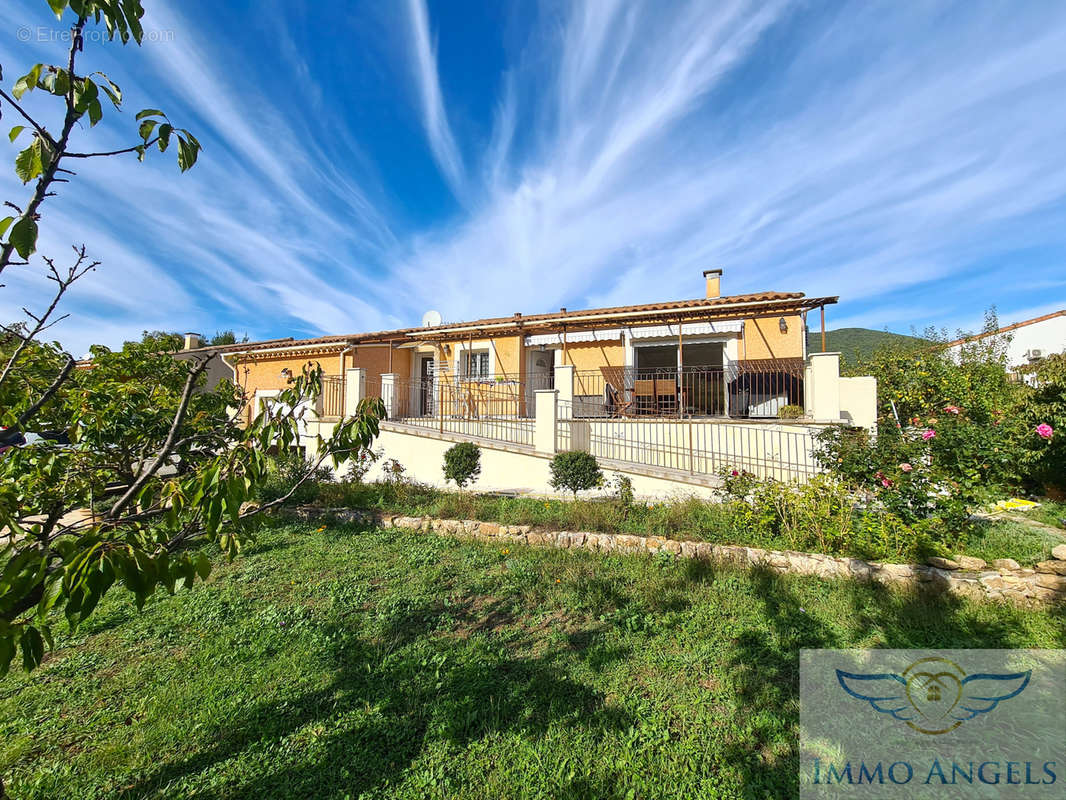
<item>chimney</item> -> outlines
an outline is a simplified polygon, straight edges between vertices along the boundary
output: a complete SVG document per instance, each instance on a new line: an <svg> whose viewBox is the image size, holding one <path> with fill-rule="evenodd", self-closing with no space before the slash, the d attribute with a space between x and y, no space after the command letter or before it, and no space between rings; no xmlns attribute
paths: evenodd
<svg viewBox="0 0 1066 800"><path fill-rule="evenodd" d="M187 332L184 336L184 350L190 350L200 348L202 345L202 338L199 333L191 332Z"/></svg>
<svg viewBox="0 0 1066 800"><path fill-rule="evenodd" d="M722 273L722 269L712 269L703 271L706 282L706 299L717 298L721 296L720 285Z"/></svg>

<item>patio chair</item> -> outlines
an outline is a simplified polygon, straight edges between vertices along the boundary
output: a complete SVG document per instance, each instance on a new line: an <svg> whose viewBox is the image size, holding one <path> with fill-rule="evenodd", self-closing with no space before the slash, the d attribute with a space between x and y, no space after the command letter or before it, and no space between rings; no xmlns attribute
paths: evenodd
<svg viewBox="0 0 1066 800"><path fill-rule="evenodd" d="M605 383L604 398L604 406L608 416L615 417L630 417L634 415L634 404L632 400L626 400L624 394L618 390L609 382Z"/></svg>

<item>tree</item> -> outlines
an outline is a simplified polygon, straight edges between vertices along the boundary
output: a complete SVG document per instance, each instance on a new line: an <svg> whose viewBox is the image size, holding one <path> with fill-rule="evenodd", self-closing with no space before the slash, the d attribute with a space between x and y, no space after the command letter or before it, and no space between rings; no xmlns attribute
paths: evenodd
<svg viewBox="0 0 1066 800"><path fill-rule="evenodd" d="M595 488L603 484L603 476L595 456L583 451L570 451L556 454L550 463L551 478L549 482L552 487L572 490L575 500L579 491Z"/></svg>
<svg viewBox="0 0 1066 800"><path fill-rule="evenodd" d="M452 480L461 491L469 483L479 476L481 471L480 458L481 452L478 446L469 442L462 442L451 447L444 453L444 465L443 470L446 481Z"/></svg>
<svg viewBox="0 0 1066 800"><path fill-rule="evenodd" d="M236 335L233 330L226 330L222 331L216 331L215 335L208 340L207 344L211 346L232 345L238 342ZM241 341L246 342L249 340L246 334Z"/></svg>
<svg viewBox="0 0 1066 800"><path fill-rule="evenodd" d="M176 361L156 335L117 351L94 347L92 363L76 371L74 358L57 344L44 342L40 336L64 317L57 309L70 286L100 266L78 244L71 268L60 268L51 257L42 256L44 273L56 285L49 306L0 329L0 426L16 432L57 428L70 434L70 446L45 442L8 449L0 458L0 678L19 653L24 670L35 669L52 643L51 627L60 609L73 626L85 621L108 590L121 583L141 605L159 587L171 593L207 576L211 566L201 546L213 542L232 558L249 536L243 521L287 499L252 507L247 503L266 476L270 451L287 451L301 443L303 409L321 392L321 371L309 365L246 427L240 427L245 394L231 383L204 392L207 357ZM72 139L89 131L103 118L105 98L117 109L122 105L121 89L99 72L83 74L77 68L89 25L103 26L111 40L141 42L142 0L46 0L59 19L73 14L69 48L62 66L36 64L7 91L0 89L0 110L14 110L26 124L12 128L11 140L27 134L31 142L16 157L16 171L25 183L35 181L31 197L0 225L0 274L11 267L32 268L43 206L75 173L67 167L76 160L136 154L142 161L153 148L165 153L173 144L182 173L194 166L201 148L194 135L173 125L162 111L150 108L137 113L139 143L110 152L74 151ZM317 439L300 485L328 462L336 467L372 443L385 410L379 400L367 400L326 439ZM30 90L54 96L62 116L58 134L53 134L18 102Z"/></svg>

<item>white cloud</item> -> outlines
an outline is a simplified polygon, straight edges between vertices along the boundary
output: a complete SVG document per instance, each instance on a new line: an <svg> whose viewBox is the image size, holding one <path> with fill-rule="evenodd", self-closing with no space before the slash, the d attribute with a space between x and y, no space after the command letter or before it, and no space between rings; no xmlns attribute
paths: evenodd
<svg viewBox="0 0 1066 800"><path fill-rule="evenodd" d="M407 4L409 19L413 62L412 66L418 86L423 123L432 152L441 170L457 196L463 196L465 183L463 161L449 125L441 89L438 70L436 48L431 38L428 10L424 0L408 0Z"/></svg>
<svg viewBox="0 0 1066 800"><path fill-rule="evenodd" d="M149 45L132 55L104 46L86 54L120 77L132 108L158 104L200 134L207 148L197 169L179 178L169 157L90 164L46 211L44 243L52 253L84 239L106 264L71 302L80 319L65 323L74 343L152 327L235 328L255 336L336 333L412 324L425 308L439 308L447 319L699 296L702 268L723 267L726 292L773 288L842 296L830 323L908 330L911 324L968 324L995 302L1004 321L1062 292L1061 261L1066 255L1066 109L1061 104L1066 46L1066 7L1053 4L934 3L903 6L848 4L828 9L800 3L603 1L543 6L524 39L510 39L496 93L475 100L445 102L434 23L424 0L388 8L404 31L400 50L367 57L392 106L360 132L349 122L349 84L339 83L314 49L288 29L271 51L272 40L189 24L196 8L171 2L150 4L150 25L175 32L175 42ZM372 137L401 136L408 120L459 202L452 208L422 209L420 188ZM4 276L0 315L41 297L38 283ZM293 93L261 82L261 62L277 63L316 90ZM393 40L344 27L353 49L388 48ZM133 124L128 111L122 124L96 130L101 141L123 143ZM325 11L306 25L349 25ZM2 196L19 197L26 191L0 176ZM0 41L6 72L13 48ZM412 109L406 99L412 75L416 92Z"/></svg>

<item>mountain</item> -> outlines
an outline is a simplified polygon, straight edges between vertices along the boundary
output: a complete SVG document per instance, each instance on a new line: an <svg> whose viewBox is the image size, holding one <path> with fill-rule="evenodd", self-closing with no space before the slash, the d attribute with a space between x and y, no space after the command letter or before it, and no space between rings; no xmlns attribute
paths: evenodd
<svg viewBox="0 0 1066 800"><path fill-rule="evenodd" d="M912 336L863 328L842 328L826 332L826 352L840 352L846 360L851 361L870 355L880 347L888 345L907 346L921 346L929 344L926 340ZM809 330L807 342L808 352L823 352L820 330Z"/></svg>

